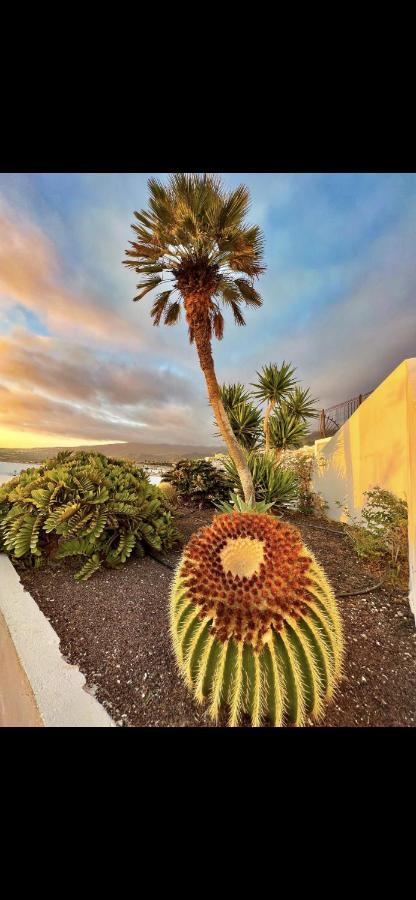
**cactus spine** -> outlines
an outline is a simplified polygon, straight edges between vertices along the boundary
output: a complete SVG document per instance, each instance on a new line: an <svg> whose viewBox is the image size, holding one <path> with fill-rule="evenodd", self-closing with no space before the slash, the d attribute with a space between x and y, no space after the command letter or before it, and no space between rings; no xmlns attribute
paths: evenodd
<svg viewBox="0 0 416 900"><path fill-rule="evenodd" d="M269 720L277 727L286 724L303 725L308 717L320 719L341 674L343 648L341 623L335 598L323 570L311 552L303 545L297 529L268 515L245 512L216 516L211 525L201 529L192 537L177 568L171 592L170 608L171 632L175 653L180 670L198 702L208 702L209 714L217 722L221 705L228 706L228 724L236 727L247 714L255 727Z"/></svg>

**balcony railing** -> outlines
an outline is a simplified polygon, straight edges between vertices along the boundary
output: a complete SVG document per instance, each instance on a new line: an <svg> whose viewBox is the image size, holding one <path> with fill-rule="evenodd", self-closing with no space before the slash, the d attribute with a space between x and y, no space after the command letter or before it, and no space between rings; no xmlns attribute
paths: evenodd
<svg viewBox="0 0 416 900"><path fill-rule="evenodd" d="M361 404L373 391L368 392L357 396L341 403L334 405L322 410L320 416L320 431L321 437L327 437L332 435L342 426Z"/></svg>

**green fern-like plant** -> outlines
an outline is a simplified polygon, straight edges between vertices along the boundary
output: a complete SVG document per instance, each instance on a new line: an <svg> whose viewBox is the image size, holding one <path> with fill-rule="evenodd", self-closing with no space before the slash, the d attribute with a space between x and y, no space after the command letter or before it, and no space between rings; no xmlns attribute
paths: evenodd
<svg viewBox="0 0 416 900"><path fill-rule="evenodd" d="M304 725L308 717L320 719L341 675L343 651L342 628L335 598L324 572L312 554L303 544L298 529L271 516L251 511L228 513L214 517L213 523L194 534L184 551L175 575L170 598L170 622L173 645L179 669L196 700L208 704L209 715L217 722L222 705L228 707L228 725L240 725L246 715L255 727L268 721L277 726L288 724Z"/></svg>
<svg viewBox="0 0 416 900"><path fill-rule="evenodd" d="M46 557L61 559L71 556L80 556L84 562L75 577L79 581L88 579L104 564L113 567L121 566L133 554L140 556L155 549L161 551L171 548L179 537L166 502L156 487L150 484L144 471L129 461L108 458L102 454L96 453L63 451L37 468L25 469L20 475L0 487L0 548L14 558L38 564Z"/></svg>

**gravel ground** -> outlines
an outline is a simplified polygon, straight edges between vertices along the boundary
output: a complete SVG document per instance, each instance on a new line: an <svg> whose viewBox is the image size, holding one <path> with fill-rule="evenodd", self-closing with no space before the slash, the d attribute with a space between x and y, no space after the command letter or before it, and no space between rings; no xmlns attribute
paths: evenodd
<svg viewBox="0 0 416 900"><path fill-rule="evenodd" d="M80 563L69 559L36 571L19 569L20 578L60 636L62 653L72 663L78 665L86 677L88 688L103 704L118 725L133 726L206 727L212 724L205 710L194 702L179 676L171 647L168 625L168 599L172 571L148 557L142 560L132 560L118 571L102 570L85 584L77 584L72 578ZM373 592L339 599L346 640L345 678L319 727L358 726L413 726L416 721L416 629L406 596L390 587L383 587ZM292 515L287 518L298 525L307 544L323 565L336 592L361 590L378 580L352 553L343 536L343 528L334 524ZM186 541L195 529L211 520L213 511L181 508L178 512L178 523ZM178 562L180 551L169 555L172 564ZM334 530L335 534L315 528L312 524ZM223 715L219 725L226 723Z"/></svg>

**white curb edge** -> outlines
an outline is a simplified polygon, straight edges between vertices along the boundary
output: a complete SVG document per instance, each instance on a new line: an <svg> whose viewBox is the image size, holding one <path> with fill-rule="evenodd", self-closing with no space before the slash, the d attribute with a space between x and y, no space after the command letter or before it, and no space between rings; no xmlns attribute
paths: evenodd
<svg viewBox="0 0 416 900"><path fill-rule="evenodd" d="M115 723L110 717L102 705L87 691L85 678L77 666L66 663L60 651L60 641L55 631L30 594L25 590L13 565L5 554L0 553L0 612L3 616L13 642L18 658L32 690L41 719L46 727L116 727Z"/></svg>

